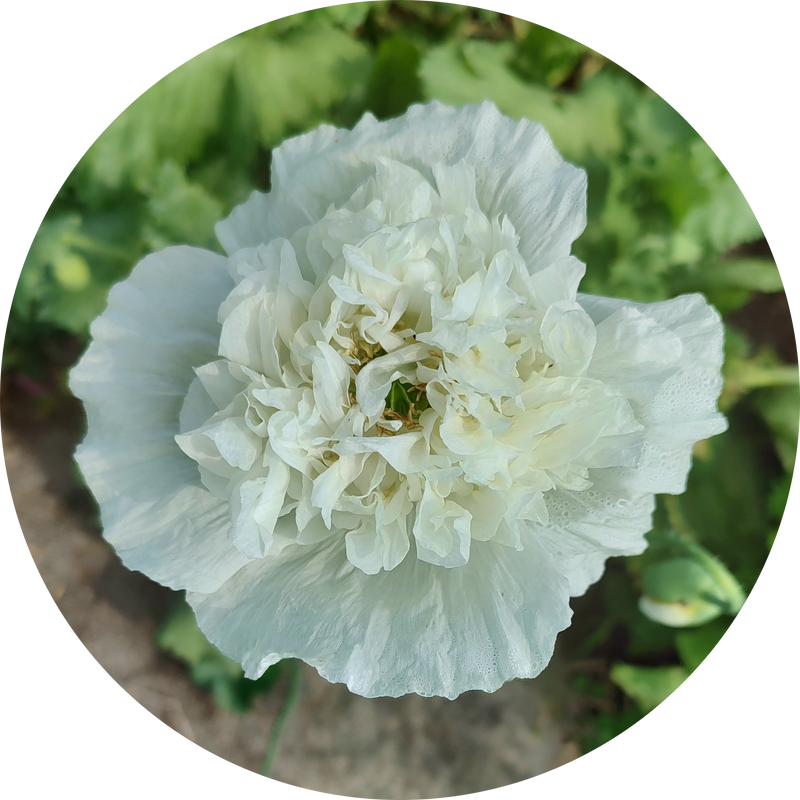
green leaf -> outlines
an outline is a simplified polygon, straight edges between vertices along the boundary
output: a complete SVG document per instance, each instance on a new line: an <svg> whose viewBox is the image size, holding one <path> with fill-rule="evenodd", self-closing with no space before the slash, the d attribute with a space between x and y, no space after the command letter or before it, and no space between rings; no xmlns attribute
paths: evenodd
<svg viewBox="0 0 800 800"><path fill-rule="evenodd" d="M420 49L411 39L398 34L385 39L380 45L375 56L368 94L368 107L381 120L402 114L413 103L419 101L424 97L418 71L422 56Z"/></svg>
<svg viewBox="0 0 800 800"><path fill-rule="evenodd" d="M771 526L766 511L766 498L778 467L765 458L770 446L769 433L756 415L745 407L738 406L729 412L730 431L706 441L702 457L696 457L688 479L687 492L678 498L669 498L680 510L688 529L699 542L725 564L747 593L751 590L767 556L766 537Z"/></svg>
<svg viewBox="0 0 800 800"><path fill-rule="evenodd" d="M785 472L773 487L769 495L767 508L770 516L774 522L779 523L782 519L788 499L793 476L793 472Z"/></svg>
<svg viewBox="0 0 800 800"><path fill-rule="evenodd" d="M652 710L664 700L681 685L688 675L686 669L678 666L656 667L643 667L622 663L616 663L611 667L610 678L627 695L635 701L643 713L647 713Z"/></svg>
<svg viewBox="0 0 800 800"><path fill-rule="evenodd" d="M42 224L36 234L23 266L17 285L13 301L14 310L24 319L34 318L38 306L52 288L53 282L51 269L56 260L69 255L71 251L68 244L68 237L80 229L81 219L78 214L70 213L64 215L47 219Z"/></svg>
<svg viewBox="0 0 800 800"><path fill-rule="evenodd" d="M160 647L191 666L197 665L206 657L215 653L215 649L202 633L196 623L193 611L186 602L177 603L164 622L157 635L157 642Z"/></svg>
<svg viewBox="0 0 800 800"><path fill-rule="evenodd" d="M213 47L182 65L161 80L133 102L99 137L78 165L77 172L106 189L117 189L127 183L145 192L162 160L169 158L182 165L199 156L205 144L222 122L221 115L225 88L230 78L231 70L242 40L235 38Z"/></svg>
<svg viewBox="0 0 800 800"><path fill-rule="evenodd" d="M778 292L783 290L783 284L774 260L766 258L734 258L717 261L698 270L694 284L698 290L710 291L717 287L733 287L766 293Z"/></svg>
<svg viewBox="0 0 800 800"><path fill-rule="evenodd" d="M591 717L590 724L583 730L578 731L579 741L581 752L585 754L607 743L639 721L643 716L641 711L636 707L632 705L618 711L608 712L602 712Z"/></svg>
<svg viewBox="0 0 800 800"><path fill-rule="evenodd" d="M784 388L788 390L798 386L798 369L796 365L785 364L769 349L763 348L754 354L750 354L750 344L744 336L734 329L726 326L725 351L725 361L723 365L723 373L725 381L722 395L719 402L720 409L725 412L744 396L755 390ZM790 416L793 410L791 403L792 393L784 395L788 406L786 410ZM770 406L767 400L765 407Z"/></svg>
<svg viewBox="0 0 800 800"><path fill-rule="evenodd" d="M243 48L236 62L236 81L244 106L250 109L256 121L261 142L268 147L276 145L289 133L308 129L327 119L331 108L354 92L365 91L369 70L369 55L366 46L337 28L314 28L300 31L283 40L242 38Z"/></svg>
<svg viewBox="0 0 800 800"><path fill-rule="evenodd" d="M763 235L759 224L746 200L733 179L706 143L699 139L690 146L690 155L695 173L704 184L708 193L707 201L694 205L686 214L679 228L686 235L708 243L714 252L721 253L738 245L760 239Z"/></svg>
<svg viewBox="0 0 800 800"><path fill-rule="evenodd" d="M214 226L223 216L223 205L201 186L188 180L183 169L172 161L166 161L155 176L152 192L149 197L147 207L150 222L161 233L161 237L151 235L149 243L152 249L159 249L170 244L187 244L208 247L215 246Z"/></svg>
<svg viewBox="0 0 800 800"><path fill-rule="evenodd" d="M89 266L85 258L75 252L64 252L57 255L53 263L54 276L62 288L67 291L77 291L85 288L91 282L91 274Z"/></svg>
<svg viewBox="0 0 800 800"><path fill-rule="evenodd" d="M491 99L502 112L514 118L524 117L541 123L547 129L559 151L566 157L581 162L592 155L606 157L623 149L623 135L620 119L626 95L626 84L602 74L585 83L575 95L556 95L543 88L526 84L509 69L508 64L514 50L510 42L491 43L486 41L470 40L462 43L452 42L430 49L423 60L420 71L426 96L454 105L479 102L485 99Z"/></svg>
<svg viewBox="0 0 800 800"><path fill-rule="evenodd" d="M104 271L97 266L108 262L126 274L130 267L128 254L101 240L86 234L81 218L76 214L65 214L49 218L40 226L22 270L13 302L15 315L31 324L50 325L80 335L85 335L92 320L104 309L111 280L106 279ZM105 271L114 274L115 270L107 267Z"/></svg>
<svg viewBox="0 0 800 800"><path fill-rule="evenodd" d="M281 661L272 666L256 681L245 678L241 666L218 651L205 637L198 627L192 610L185 601L181 600L173 608L157 634L157 642L159 647L186 664L189 668L191 677L194 682L210 691L219 706L243 713L249 709L255 697L270 690L281 674Z"/></svg>
<svg viewBox="0 0 800 800"><path fill-rule="evenodd" d="M709 186L697 172L691 158L687 156L686 148L677 146L659 153L647 178L652 187L653 194L663 202L669 211L672 222L676 225L680 224L691 210L701 207L709 202L711 191ZM710 232L698 226L685 225L680 231L685 240L705 242ZM725 248L717 247L719 251Z"/></svg>
<svg viewBox="0 0 800 800"><path fill-rule="evenodd" d="M760 390L754 394L753 402L775 437L775 446L785 470L791 473L794 469L800 426L800 386L796 380L790 385L769 388Z"/></svg>
<svg viewBox="0 0 800 800"><path fill-rule="evenodd" d="M710 302L724 315L744 306L751 298L753 292L772 293L782 291L783 285L775 262L768 258L732 258L720 259L709 262L698 258L696 263L674 269L669 278L670 293L675 295L690 292L703 292ZM688 241L679 234L673 237L673 242ZM702 247L698 247L693 255L702 256ZM673 260L680 261L673 250Z"/></svg>
<svg viewBox="0 0 800 800"><path fill-rule="evenodd" d="M675 638L675 644L682 661L689 672L693 672L710 653L719 642L730 626L730 621L725 619L719 619L708 624L689 630L680 631Z"/></svg>
<svg viewBox="0 0 800 800"><path fill-rule="evenodd" d="M767 510L773 525L767 536L767 546L770 550L773 545L783 518L793 478L793 470L784 473L773 485L768 497ZM790 455L793 463L797 446L783 445L787 452L786 456ZM779 454L783 458L781 442L776 442ZM788 522L785 528L789 527Z"/></svg>
<svg viewBox="0 0 800 800"><path fill-rule="evenodd" d="M638 609L639 591L634 587L630 572L632 564L632 559L610 559L600 584L593 591L594 599L585 601L575 619L571 635L579 635L581 639L580 655L588 658L596 648L604 646L616 631L625 630L625 647L623 657L633 659L651 656L656 654L668 656L673 648L674 631L643 616Z"/></svg>
<svg viewBox="0 0 800 800"><path fill-rule="evenodd" d="M676 148L684 148L698 136L692 127L673 107L658 95L649 91L637 104L628 121L628 125L634 137L636 147L654 157Z"/></svg>
<svg viewBox="0 0 800 800"><path fill-rule="evenodd" d="M67 292L54 292L41 306L38 317L41 322L45 322L78 335L85 336L91 323L106 308L108 292L111 286L99 283L89 283L79 290Z"/></svg>
<svg viewBox="0 0 800 800"><path fill-rule="evenodd" d="M532 23L519 45L513 65L517 72L526 80L538 83L545 83L551 87L557 86L565 81L580 64L588 49L579 43L552 30Z"/></svg>
<svg viewBox="0 0 800 800"><path fill-rule="evenodd" d="M349 32L354 31L364 23L372 7L383 4L374 2L354 2L314 9L308 11L290 15L263 25L253 31L272 36L278 36L299 28L322 27L338 26Z"/></svg>

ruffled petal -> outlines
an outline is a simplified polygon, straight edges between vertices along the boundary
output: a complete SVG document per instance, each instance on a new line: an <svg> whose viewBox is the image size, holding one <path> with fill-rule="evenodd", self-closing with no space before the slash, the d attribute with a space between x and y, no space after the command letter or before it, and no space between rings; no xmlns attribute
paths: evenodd
<svg viewBox="0 0 800 800"><path fill-rule="evenodd" d="M367 113L352 131L327 127L285 142L273 152L272 189L268 196L257 192L217 227L217 235L228 253L282 237L290 238L299 228L322 218L331 204L341 205L374 172L374 165L382 156L430 172L434 165L454 166L463 160L476 171L478 204L487 216L507 215L520 236L519 251L533 273L569 255L571 245L586 225L586 174L560 158L543 126L528 120L514 121L502 115L491 102L454 108L434 102L412 106L402 118L380 122Z"/></svg>
<svg viewBox="0 0 800 800"><path fill-rule="evenodd" d="M423 433L416 431L390 437L347 437L334 446L334 451L344 457L367 453L378 453L395 469L402 474L408 475L421 472L428 466L430 455L428 445Z"/></svg>
<svg viewBox="0 0 800 800"><path fill-rule="evenodd" d="M341 422L350 406L348 392L350 383L354 376L352 371L337 352L328 344L321 342L317 344L318 354L313 357L313 374L314 378L313 391L316 405L323 419L333 428Z"/></svg>
<svg viewBox="0 0 800 800"><path fill-rule="evenodd" d="M375 574L381 570L393 570L406 556L410 547L409 539L405 526L398 521L392 525L385 525L379 529L374 518L364 520L358 530L348 532L345 537L346 552L348 561L367 574Z"/></svg>
<svg viewBox="0 0 800 800"><path fill-rule="evenodd" d="M534 301L540 308L546 308L555 303L562 301L576 301L578 286L586 271L585 264L573 256L569 256L531 275L530 280Z"/></svg>
<svg viewBox="0 0 800 800"><path fill-rule="evenodd" d="M72 378L73 389L87 402L90 432L77 457L101 505L107 535L127 564L168 585L187 589L204 633L255 677L282 657L300 657L361 695L456 695L467 689L493 690L512 677L534 677L548 663L556 634L570 622L569 599L600 577L607 557L643 551L656 493L683 491L694 442L726 427L716 409L722 357L722 323L700 295L648 306L576 294L585 267L568 253L585 224L585 173L561 160L540 124L505 118L489 103L457 109L431 102L387 123L368 115L350 132L326 126L285 143L273 153L272 192L254 195L217 228L230 259L179 247L147 258L111 296L108 310L93 327L94 342ZM397 379L426 394L427 410L385 413Z"/></svg>
<svg viewBox="0 0 800 800"><path fill-rule="evenodd" d="M232 287L225 259L211 252L178 246L147 257L133 271L129 279L111 289L107 310L91 326L92 343L78 366L70 374L70 389L84 402L88 418L88 434L75 456L86 480L99 503L106 539L115 547L124 564L171 588L213 592L248 560L227 539L229 524L227 505L202 487L196 462L184 455L174 440L184 399L194 378L193 367L214 360L219 339L218 308Z"/></svg>
<svg viewBox="0 0 800 800"><path fill-rule="evenodd" d="M472 515L462 506L438 494L433 487L433 483L428 481L418 506L413 531L417 546L417 557L422 561L442 567L461 567L468 563L470 555Z"/></svg>
<svg viewBox="0 0 800 800"><path fill-rule="evenodd" d="M561 301L551 305L544 316L540 331L544 352L553 359L560 374L570 376L579 376L585 373L594 353L596 338L596 328L586 312L577 304Z"/></svg>
<svg viewBox="0 0 800 800"><path fill-rule="evenodd" d="M314 480L311 497L311 502L314 507L321 509L322 518L327 526L331 527L331 514L344 490L361 474L366 456L363 452L359 454L341 457L337 461Z"/></svg>
<svg viewBox="0 0 800 800"><path fill-rule="evenodd" d="M681 493L685 491L694 443L727 430L727 420L717 410L717 402L722 386L723 339L724 333L720 316L701 294L692 294L652 304L640 304L618 299L579 295L579 302L599 327L621 309L631 308L676 336L682 346L679 359L669 367L672 373L662 384L654 396L642 406L632 401L636 418L645 428L645 439L638 465L634 467L616 467L611 470L617 486L622 490L652 493ZM641 350L651 360L652 347L645 347ZM645 373L652 361L642 363ZM665 350L660 358L665 359L670 356Z"/></svg>
<svg viewBox="0 0 800 800"><path fill-rule="evenodd" d="M453 699L465 690L496 691L507 679L536 677L550 660L556 635L570 623L567 582L534 536L527 536L522 552L491 542L473 542L470 561L458 569L446 569L425 563L409 554L395 569L369 576L348 562L343 541L336 536L316 547L287 547L278 557L251 562L213 594L191 593L187 596L207 637L223 652L243 664L247 677L256 678L280 658L299 657L316 668L327 681L346 683L350 690L365 697L398 696L411 692L425 696L440 695Z"/></svg>
<svg viewBox="0 0 800 800"><path fill-rule="evenodd" d="M290 480L289 468L283 461L273 455L268 461L266 476L243 481L238 490L232 494L230 501L231 516L233 521L231 536L234 545L251 558L261 558L270 553L274 542L275 527L283 507Z"/></svg>
<svg viewBox="0 0 800 800"><path fill-rule="evenodd" d="M543 494L549 516L546 524L531 523L530 529L553 559L559 570L568 580L572 597L580 595L602 576L608 557L636 555L644 551L647 545L645 535L652 527L652 514L655 504L654 495L634 492L622 492L608 476L609 470L593 470L589 472L593 483L592 489L581 492L572 492L559 489Z"/></svg>
<svg viewBox="0 0 800 800"><path fill-rule="evenodd" d="M674 333L635 308L624 306L611 314L596 327L598 342L591 365L592 376L616 388L625 396L636 403L645 404L654 397L667 377L678 370L683 348L680 338Z"/></svg>

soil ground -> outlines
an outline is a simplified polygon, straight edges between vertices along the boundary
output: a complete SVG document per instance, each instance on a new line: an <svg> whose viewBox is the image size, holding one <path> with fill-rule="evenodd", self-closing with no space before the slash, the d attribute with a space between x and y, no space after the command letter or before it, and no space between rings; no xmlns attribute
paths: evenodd
<svg viewBox="0 0 800 800"><path fill-rule="evenodd" d="M183 666L154 647L154 633L174 597L172 592L124 568L100 535L90 500L75 479L70 455L80 435L75 415L49 421L5 404L3 415L3 446L12 493L26 542L46 585L75 634L110 675L154 716L200 746L244 768L260 771L270 731L289 687L282 681L245 716L218 708L208 694L190 681ZM470 691L454 701L414 696L368 700L321 679L315 671L303 664L301 698L284 727L271 777L304 788L355 797L405 799L454 796L503 786L541 774L575 758L580 754L566 724L563 673L555 662L537 681L512 681L493 694Z"/></svg>

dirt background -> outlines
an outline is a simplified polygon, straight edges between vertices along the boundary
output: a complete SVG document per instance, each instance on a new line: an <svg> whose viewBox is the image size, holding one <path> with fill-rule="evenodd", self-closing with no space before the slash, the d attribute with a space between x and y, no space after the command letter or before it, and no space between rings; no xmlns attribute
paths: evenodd
<svg viewBox="0 0 800 800"><path fill-rule="evenodd" d="M62 412L42 414L33 402L24 403L5 392L2 407L3 446L12 494L27 543L44 582L70 626L95 658L122 687L157 718L203 748L247 769L260 772L270 733L289 688L285 678L268 694L259 698L250 714L242 715L218 708L208 693L191 683L183 666L154 647L154 634L174 598L174 593L123 567L101 536L91 500L76 479L70 455L80 436L80 414L68 404ZM355 797L405 799L453 796L507 785L544 773L581 755L568 725L572 700L557 655L553 663L537 681L512 681L493 694L469 692L453 701L415 696L369 700L350 693L345 686L329 684L304 664L300 700L285 725L271 774L277 780L305 788Z"/></svg>

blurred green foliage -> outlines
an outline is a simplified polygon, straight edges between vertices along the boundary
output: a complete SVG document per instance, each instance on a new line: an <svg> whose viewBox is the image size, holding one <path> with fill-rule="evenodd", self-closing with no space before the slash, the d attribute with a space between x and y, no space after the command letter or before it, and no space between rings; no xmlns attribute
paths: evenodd
<svg viewBox="0 0 800 800"><path fill-rule="evenodd" d="M249 710L256 697L269 691L280 677L284 662L279 662L268 668L264 674L256 680L246 679L241 665L224 655L208 641L198 627L191 608L180 595L157 634L157 642L160 648L181 662L188 668L191 679L198 685L209 690L217 703L221 707L243 713Z"/></svg>
<svg viewBox="0 0 800 800"><path fill-rule="evenodd" d="M569 645L576 656L603 658L602 677L575 681L587 699L598 692L607 698L586 716L582 742L587 749L604 743L664 699L708 654L755 583L773 541L788 494L797 443L800 397L795 354L776 350L788 314L752 319L753 302L783 288L756 218L730 175L694 129L665 101L605 57L551 30L499 14L459 5L398 0L337 6L288 17L246 32L204 52L155 84L104 131L65 181L32 245L14 299L3 358L6 370L40 379L52 337L67 335L85 343L90 323L103 308L107 291L147 252L177 242L215 248L214 225L254 189L269 189L270 150L285 138L326 121L349 127L368 109L381 119L402 113L411 103L435 98L454 105L492 99L505 114L543 122L561 153L589 173L588 226L573 250L588 266L582 291L652 301L700 290L723 313L727 327L725 387L720 405L730 418L730 431L698 446L686 494L660 501L649 551L642 557L613 561L576 616ZM209 647L182 606L160 633L161 646L189 665L192 676L225 705L241 709L271 681L249 684L238 666ZM668 606L670 626L644 615L649 601ZM63 382L63 363L51 378Z"/></svg>

